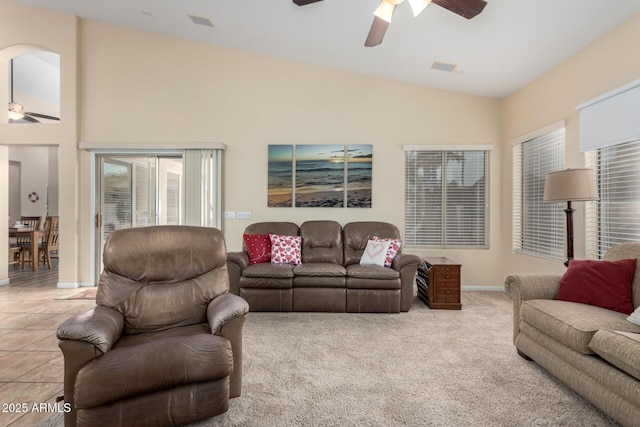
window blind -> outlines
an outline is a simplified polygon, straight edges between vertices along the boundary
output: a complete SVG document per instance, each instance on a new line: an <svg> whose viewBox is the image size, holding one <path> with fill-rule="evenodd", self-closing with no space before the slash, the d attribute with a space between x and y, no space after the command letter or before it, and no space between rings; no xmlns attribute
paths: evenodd
<svg viewBox="0 0 640 427"><path fill-rule="evenodd" d="M600 197L599 201L586 204L587 255L591 258L601 259L609 248L620 243L635 241L640 241L640 139L634 141L599 149L588 153L587 158L587 167L593 168L596 172L598 189Z"/></svg>
<svg viewBox="0 0 640 427"><path fill-rule="evenodd" d="M457 247L487 247L488 212L488 187L486 178L488 173L488 152L471 150L454 151L406 150L405 155L405 244L410 246Z"/></svg>
<svg viewBox="0 0 640 427"><path fill-rule="evenodd" d="M637 140L640 138L640 79L591 100L576 107L580 112L580 151L584 152Z"/></svg>
<svg viewBox="0 0 640 427"><path fill-rule="evenodd" d="M544 185L546 172L564 169L564 127L544 134L514 145L513 152L513 251L519 253L530 255L562 259L564 251L564 228L565 216L562 204L556 203L543 203Z"/></svg>

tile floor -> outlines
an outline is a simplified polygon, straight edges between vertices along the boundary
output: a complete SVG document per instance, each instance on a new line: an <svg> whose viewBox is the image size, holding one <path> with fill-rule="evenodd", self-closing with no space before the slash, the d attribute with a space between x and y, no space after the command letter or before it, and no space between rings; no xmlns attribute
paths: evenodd
<svg viewBox="0 0 640 427"><path fill-rule="evenodd" d="M26 287L0 286L0 426L35 426L51 416L55 406L56 397L63 395L63 356L57 345L56 329L67 318L92 308L96 302L87 300L67 300L61 299L79 292L83 289L57 289L54 285L44 287ZM34 412L34 405L38 409L42 403L50 405ZM27 407L26 413L17 410Z"/></svg>

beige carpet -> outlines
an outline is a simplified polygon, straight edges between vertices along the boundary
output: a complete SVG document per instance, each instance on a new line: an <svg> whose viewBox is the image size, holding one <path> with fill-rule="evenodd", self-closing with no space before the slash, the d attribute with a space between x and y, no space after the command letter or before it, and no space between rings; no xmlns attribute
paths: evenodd
<svg viewBox="0 0 640 427"><path fill-rule="evenodd" d="M201 426L549 426L609 426L615 423L532 362L527 362L518 356L511 340L511 301L501 292L462 292L463 311L430 310L417 299L409 313L391 314L275 313L250 313L245 324L244 341L244 373L243 396L232 400L230 410L221 416L194 425ZM50 425L62 425L60 415L48 420Z"/></svg>

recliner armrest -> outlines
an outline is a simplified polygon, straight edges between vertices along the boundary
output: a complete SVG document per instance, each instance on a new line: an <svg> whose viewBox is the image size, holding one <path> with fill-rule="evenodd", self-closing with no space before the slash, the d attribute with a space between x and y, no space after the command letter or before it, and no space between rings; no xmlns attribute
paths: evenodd
<svg viewBox="0 0 640 427"><path fill-rule="evenodd" d="M223 326L227 323L238 317L246 315L249 311L249 305L244 299L236 295L230 293L226 293L219 296L210 302L207 311L208 322L211 328L212 334L219 335Z"/></svg>
<svg viewBox="0 0 640 427"><path fill-rule="evenodd" d="M71 317L62 323L57 330L57 338L61 340L74 340L83 341L91 344L103 354L109 351L122 334L124 326L124 318L122 314L113 308L101 306L96 307L82 314Z"/></svg>

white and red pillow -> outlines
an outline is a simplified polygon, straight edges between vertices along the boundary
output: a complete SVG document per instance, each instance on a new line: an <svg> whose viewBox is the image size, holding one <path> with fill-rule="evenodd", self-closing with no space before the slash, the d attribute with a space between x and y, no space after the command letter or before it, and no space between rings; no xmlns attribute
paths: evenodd
<svg viewBox="0 0 640 427"><path fill-rule="evenodd" d="M271 258L271 241L268 234L243 234L243 238L246 246L250 264L253 264L270 262Z"/></svg>
<svg viewBox="0 0 640 427"><path fill-rule="evenodd" d="M400 250L402 243L402 239L386 238L380 238L375 236L371 239L374 241L386 241L390 242L389 248L386 254L384 265L386 267L391 267L393 260L397 254Z"/></svg>
<svg viewBox="0 0 640 427"><path fill-rule="evenodd" d="M290 236L270 234L271 248L271 262L281 264L292 264L297 265L302 263L301 258L301 236Z"/></svg>
<svg viewBox="0 0 640 427"><path fill-rule="evenodd" d="M360 260L360 265L373 265L384 266L385 261L387 252L391 243L388 241L380 241L368 240L367 244L364 250Z"/></svg>

